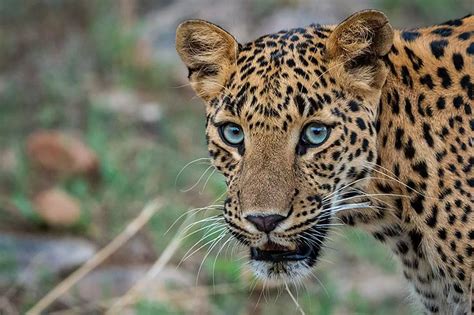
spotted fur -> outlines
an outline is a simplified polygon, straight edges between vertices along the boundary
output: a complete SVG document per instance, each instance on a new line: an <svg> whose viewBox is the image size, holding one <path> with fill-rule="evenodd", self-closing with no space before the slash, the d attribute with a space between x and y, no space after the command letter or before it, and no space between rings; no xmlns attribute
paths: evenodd
<svg viewBox="0 0 474 315"><path fill-rule="evenodd" d="M270 243L292 249L300 242L310 242L319 252L332 223L341 222L364 229L391 248L400 260L403 271L427 314L469 314L472 310L474 216L473 212L474 162L473 142L474 120L472 113L474 102L474 16L469 16L431 27L405 31L393 30L382 12L369 10L357 13L336 26L313 25L263 36L242 46L229 33L210 23L196 20L184 22L177 31L177 51L189 69L189 80L196 91L206 102L207 139L214 166L225 175L228 191L224 214L229 229L243 244L260 249ZM286 264L251 262L258 275L265 278L292 279L306 274L317 259ZM327 141L315 148L302 145L300 139L301 129L313 121L323 123L332 130ZM225 121L241 125L246 139L240 147L232 147L223 142L218 130ZM246 216L276 214L286 217L271 233L260 233Z"/></svg>

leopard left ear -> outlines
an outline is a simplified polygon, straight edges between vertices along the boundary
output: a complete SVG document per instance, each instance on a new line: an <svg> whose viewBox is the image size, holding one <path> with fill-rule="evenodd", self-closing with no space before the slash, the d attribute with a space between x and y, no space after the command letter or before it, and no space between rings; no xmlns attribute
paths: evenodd
<svg viewBox="0 0 474 315"><path fill-rule="evenodd" d="M179 55L189 70L189 80L191 85L198 95L206 101L217 95L222 90L230 71L236 60L238 52L239 46L234 37L218 26L206 21L200 20L189 20L180 24L177 29L176 36L176 48Z"/></svg>
<svg viewBox="0 0 474 315"><path fill-rule="evenodd" d="M333 31L327 41L327 56L330 60L343 66L342 69L350 78L354 87L364 89L380 88L385 81L387 72L383 63L380 58L388 53L392 47L394 34L393 30L386 16L382 12L374 10L363 10L352 15L338 25Z"/></svg>

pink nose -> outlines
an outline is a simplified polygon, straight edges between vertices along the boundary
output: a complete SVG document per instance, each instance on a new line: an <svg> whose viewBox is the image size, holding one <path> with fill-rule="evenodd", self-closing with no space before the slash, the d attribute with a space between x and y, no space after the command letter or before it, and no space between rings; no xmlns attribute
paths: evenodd
<svg viewBox="0 0 474 315"><path fill-rule="evenodd" d="M278 224L285 219L285 217L280 215L274 214L270 215L249 215L245 217L246 219L255 225L255 226L258 230L263 232L268 233L275 229Z"/></svg>

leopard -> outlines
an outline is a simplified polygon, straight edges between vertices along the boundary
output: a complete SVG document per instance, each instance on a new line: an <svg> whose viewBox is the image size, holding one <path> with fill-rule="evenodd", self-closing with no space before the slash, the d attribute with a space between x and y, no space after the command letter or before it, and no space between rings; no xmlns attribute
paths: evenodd
<svg viewBox="0 0 474 315"><path fill-rule="evenodd" d="M243 44L221 27L203 20L186 20L176 30L176 49L188 72L190 85L205 104L205 128L209 154L213 165L224 177L227 189L222 214L229 233L248 250L248 262L256 277L267 281L286 282L306 278L317 263L335 226L344 225L363 230L387 246L394 255L420 310L427 314L471 314L473 310L473 257L474 221L473 211L474 119L472 113L474 103L474 15L470 15L429 27L394 29L383 12L370 9L355 13L336 25L313 24L269 34Z"/></svg>

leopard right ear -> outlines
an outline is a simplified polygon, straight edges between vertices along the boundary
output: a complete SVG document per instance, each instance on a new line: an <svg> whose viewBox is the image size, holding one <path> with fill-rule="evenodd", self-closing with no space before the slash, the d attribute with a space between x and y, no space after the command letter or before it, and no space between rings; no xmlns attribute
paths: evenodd
<svg viewBox="0 0 474 315"><path fill-rule="evenodd" d="M198 95L205 100L209 100L220 93L236 61L239 45L233 36L221 28L209 22L201 20L189 20L180 24L177 29L176 36L176 49L180 57L189 70L189 80L191 85Z"/></svg>
<svg viewBox="0 0 474 315"><path fill-rule="evenodd" d="M365 90L380 89L385 81L386 71L381 58L389 52L393 43L394 32L386 16L381 12L374 10L363 10L352 15L338 25L333 31L327 41L327 55L334 64L331 66L342 65L344 67L335 67L341 69L340 76L349 78L346 84L360 90Z"/></svg>

